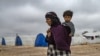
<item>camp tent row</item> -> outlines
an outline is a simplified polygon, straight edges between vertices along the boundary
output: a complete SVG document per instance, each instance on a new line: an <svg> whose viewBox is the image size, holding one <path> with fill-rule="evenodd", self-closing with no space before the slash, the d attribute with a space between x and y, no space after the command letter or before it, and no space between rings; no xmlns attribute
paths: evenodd
<svg viewBox="0 0 100 56"><path fill-rule="evenodd" d="M45 47L49 44L46 42L45 41L45 36L41 33L39 33L36 38L35 41L35 42L34 46L37 47ZM15 46L22 46L23 44L21 39L19 35L17 33L15 41ZM1 45L6 45L6 41L4 37L2 39Z"/></svg>
<svg viewBox="0 0 100 56"><path fill-rule="evenodd" d="M22 41L20 37L20 36L17 35L16 38L15 42L15 46L22 46ZM6 41L4 37L2 37L2 40L1 45L6 45Z"/></svg>

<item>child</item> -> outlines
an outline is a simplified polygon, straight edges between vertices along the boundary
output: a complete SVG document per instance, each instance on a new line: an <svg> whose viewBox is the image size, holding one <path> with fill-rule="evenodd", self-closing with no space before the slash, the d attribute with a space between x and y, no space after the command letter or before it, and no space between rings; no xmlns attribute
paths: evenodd
<svg viewBox="0 0 100 56"><path fill-rule="evenodd" d="M73 14L74 13L70 10L66 10L63 14L63 15L65 22L61 23L66 27L67 26L69 26L71 30L71 33L69 35L70 37L74 36L75 30L75 29L74 25L71 21Z"/></svg>

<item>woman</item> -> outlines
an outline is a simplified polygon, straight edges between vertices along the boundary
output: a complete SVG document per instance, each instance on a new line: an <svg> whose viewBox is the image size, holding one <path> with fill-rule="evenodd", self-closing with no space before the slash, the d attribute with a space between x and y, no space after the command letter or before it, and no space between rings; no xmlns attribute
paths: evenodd
<svg viewBox="0 0 100 56"><path fill-rule="evenodd" d="M58 17L55 12L48 12L47 14L46 12L45 19L46 17L46 22L50 27L51 28L47 30L47 33L46 40L48 43L48 45L47 56L61 56L65 55L66 56L70 56L68 55L72 52L70 52L70 48L71 38L69 37L70 29L69 27L66 27L66 30L64 26L62 26L60 21Z"/></svg>

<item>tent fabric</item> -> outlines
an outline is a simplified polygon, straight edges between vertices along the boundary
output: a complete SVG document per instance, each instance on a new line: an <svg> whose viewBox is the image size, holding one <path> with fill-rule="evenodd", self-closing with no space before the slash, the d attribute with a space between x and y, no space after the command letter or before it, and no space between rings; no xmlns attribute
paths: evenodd
<svg viewBox="0 0 100 56"><path fill-rule="evenodd" d="M2 45L6 45L6 42L4 38L2 38Z"/></svg>
<svg viewBox="0 0 100 56"><path fill-rule="evenodd" d="M16 36L15 46L22 46L22 40L21 40L20 36Z"/></svg>
<svg viewBox="0 0 100 56"><path fill-rule="evenodd" d="M48 46L47 42L45 40L45 36L41 33L37 35L35 42L35 46L38 47L44 47Z"/></svg>

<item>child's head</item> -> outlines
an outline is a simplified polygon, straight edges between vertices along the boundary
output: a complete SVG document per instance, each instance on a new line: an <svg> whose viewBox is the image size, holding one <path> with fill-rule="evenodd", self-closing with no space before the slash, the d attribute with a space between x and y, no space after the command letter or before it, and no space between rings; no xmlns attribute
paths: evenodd
<svg viewBox="0 0 100 56"><path fill-rule="evenodd" d="M70 22L71 18L72 20L73 12L70 10L66 10L63 14L64 19L66 22Z"/></svg>

